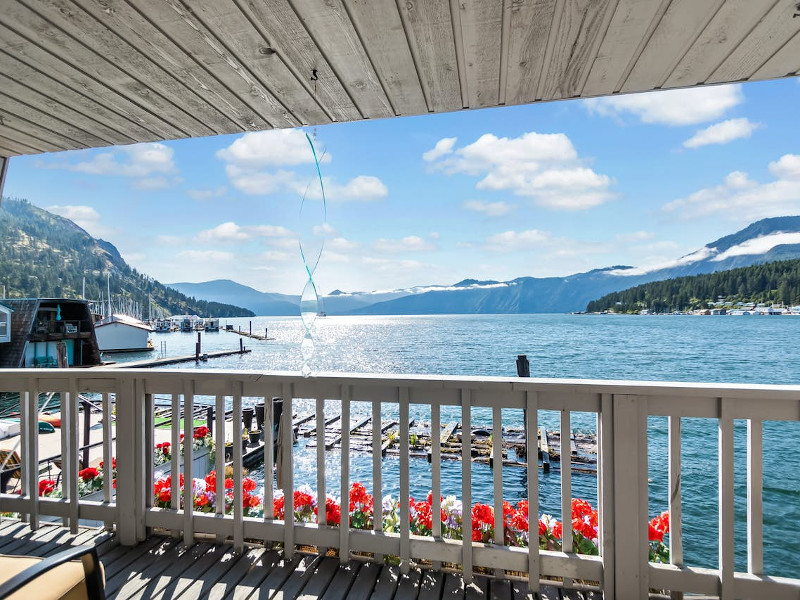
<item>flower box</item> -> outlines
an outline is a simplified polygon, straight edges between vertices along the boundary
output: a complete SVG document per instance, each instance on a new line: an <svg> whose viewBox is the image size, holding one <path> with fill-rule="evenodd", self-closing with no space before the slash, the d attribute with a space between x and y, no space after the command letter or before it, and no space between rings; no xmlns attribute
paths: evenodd
<svg viewBox="0 0 800 600"><path fill-rule="evenodd" d="M212 469L211 460L211 450L207 445L198 449L193 449L192 462L192 473L193 477L203 477ZM172 460L154 466L154 478L165 477L171 474ZM184 455L179 455L179 469L182 474L184 471Z"/></svg>

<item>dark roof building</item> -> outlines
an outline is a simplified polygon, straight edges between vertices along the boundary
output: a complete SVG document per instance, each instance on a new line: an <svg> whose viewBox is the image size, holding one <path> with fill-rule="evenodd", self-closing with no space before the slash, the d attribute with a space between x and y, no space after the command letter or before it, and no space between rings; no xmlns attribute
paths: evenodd
<svg viewBox="0 0 800 600"><path fill-rule="evenodd" d="M59 367L59 357L69 367L97 366L102 363L94 331L93 321L87 301L68 299L35 299L4 299L1 304L10 309L10 341L0 344L0 368L41 367Z"/></svg>

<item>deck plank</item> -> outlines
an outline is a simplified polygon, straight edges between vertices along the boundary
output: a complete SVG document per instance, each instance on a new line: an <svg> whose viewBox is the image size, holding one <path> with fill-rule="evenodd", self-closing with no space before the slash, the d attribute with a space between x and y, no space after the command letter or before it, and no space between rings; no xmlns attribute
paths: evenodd
<svg viewBox="0 0 800 600"><path fill-rule="evenodd" d="M465 587L465 596L466 600L483 600L488 598L488 586L489 582L487 577L481 576L476 576L471 584Z"/></svg>
<svg viewBox="0 0 800 600"><path fill-rule="evenodd" d="M179 596L196 581L206 578L212 569L224 556L229 549L222 545L214 545L188 568L170 579L167 586L152 594L153 599L169 598L171 599Z"/></svg>
<svg viewBox="0 0 800 600"><path fill-rule="evenodd" d="M245 600L264 584L267 578L274 573L275 569L280 568L284 563L279 552L272 550L261 554L258 561L253 564L243 579L235 587L232 594L229 593L225 598L233 598L233 600ZM286 572L286 578L291 573Z"/></svg>
<svg viewBox="0 0 800 600"><path fill-rule="evenodd" d="M105 571L106 579L110 579L119 569L124 568L133 562L141 555L164 543L167 538L151 537L132 548L118 545L109 549L100 555ZM115 564L118 560L120 564Z"/></svg>
<svg viewBox="0 0 800 600"><path fill-rule="evenodd" d="M325 593L322 597L322 600L344 600L349 597L349 591L358 577L362 564L356 561L351 560L348 564L344 565L340 564L337 569Z"/></svg>
<svg viewBox="0 0 800 600"><path fill-rule="evenodd" d="M324 557L318 564L316 570L301 589L298 598L300 600L314 600L322 597L336 574L338 565L338 559L331 557Z"/></svg>
<svg viewBox="0 0 800 600"><path fill-rule="evenodd" d="M107 575L106 588L106 594L115 593L127 585L126 593L130 593L146 584L152 578L168 567L171 562L178 559L187 549L183 544L179 544L176 540L166 540L140 556L120 569L120 565L110 565L115 571L111 576Z"/></svg>
<svg viewBox="0 0 800 600"><path fill-rule="evenodd" d="M385 565L382 570L377 581L373 592L371 596L371 600L393 600L399 581L400 577L399 567Z"/></svg>
<svg viewBox="0 0 800 600"><path fill-rule="evenodd" d="M357 577L351 588L347 596L348 600L369 600L376 586L380 574L382 570L382 566L375 563L367 563L362 565Z"/></svg>
<svg viewBox="0 0 800 600"><path fill-rule="evenodd" d="M152 598L170 586L171 582L175 579L180 579L181 574L194 569L197 563L214 547L206 542L193 545L180 555L178 559L172 562L158 575L151 578L144 586L133 592L126 591L133 586L133 582L130 586L124 586L116 598L128 598L135 599Z"/></svg>
<svg viewBox="0 0 800 600"><path fill-rule="evenodd" d="M253 592L248 596L248 600L269 600L283 586L302 559L302 555L296 554L290 561L282 557L279 552L274 550L268 551L278 556L280 563L276 568L274 568Z"/></svg>
<svg viewBox="0 0 800 600"><path fill-rule="evenodd" d="M207 597L203 595L206 593L209 600L222 600L225 596L233 591L238 583L243 579L251 567L258 562L264 551L263 549L256 549L248 552L242 555L233 555L227 568L224 575L218 576L216 581L209 587L205 585L203 586L192 585L183 595L186 598L190 598Z"/></svg>
<svg viewBox="0 0 800 600"><path fill-rule="evenodd" d="M303 556L296 568L287 579L282 586L278 589L273 597L276 600L293 600L298 596L308 581L315 572L317 567L322 560L322 557L316 556Z"/></svg>
<svg viewBox="0 0 800 600"><path fill-rule="evenodd" d="M442 594L442 600L462 600L465 595L465 586L462 576L452 573L447 573L444 578Z"/></svg>
<svg viewBox="0 0 800 600"><path fill-rule="evenodd" d="M414 569L407 574L401 574L397 588L395 598L398 600L416 600L419 592L422 575L419 570Z"/></svg>
<svg viewBox="0 0 800 600"><path fill-rule="evenodd" d="M33 542L40 540L48 541L51 537L59 532L64 530L56 526L41 526L37 531L32 531L28 528L19 531L14 535L14 540L2 548L3 554L23 554L20 550L28 546Z"/></svg>
<svg viewBox="0 0 800 600"><path fill-rule="evenodd" d="M442 596L444 581L444 574L439 571L426 571L423 573L418 600L439 600Z"/></svg>
<svg viewBox="0 0 800 600"><path fill-rule="evenodd" d="M495 579L490 582L489 590L490 594L489 593L490 600L512 600L512 593L511 582L508 580L501 580Z"/></svg>

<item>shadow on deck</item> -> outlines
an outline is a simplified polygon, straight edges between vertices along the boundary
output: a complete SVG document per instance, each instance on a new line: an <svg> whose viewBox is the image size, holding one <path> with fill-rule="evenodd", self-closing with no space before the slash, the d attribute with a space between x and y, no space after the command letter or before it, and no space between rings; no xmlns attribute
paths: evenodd
<svg viewBox="0 0 800 600"><path fill-rule="evenodd" d="M516 599L531 598L524 583L478 577L467 587L458 574L412 569L408 575L400 575L398 567L353 561L341 567L338 558L299 554L286 561L280 551L254 547L236 555L229 545L201 541L188 548L178 539L154 535L134 548L120 547L114 534L100 529L81 528L76 535L57 525L45 524L33 533L25 523L11 519L0 522L0 554L47 556L73 545L96 545L105 570L107 598L190 599L197 598L251 600L279 599L374 600ZM563 593L558 588L546 587L538 597L547 600L566 598L599 600L601 595L570 590Z"/></svg>

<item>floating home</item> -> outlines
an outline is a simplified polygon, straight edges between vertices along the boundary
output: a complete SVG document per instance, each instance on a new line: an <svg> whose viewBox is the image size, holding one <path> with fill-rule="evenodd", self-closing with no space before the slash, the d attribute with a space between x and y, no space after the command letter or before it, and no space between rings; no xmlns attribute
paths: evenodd
<svg viewBox="0 0 800 600"><path fill-rule="evenodd" d="M4 299L0 305L0 368L41 367L59 367L59 355L64 366L75 367L96 366L102 364L100 352L95 335L93 322L87 301L67 299L35 299Z"/></svg>

